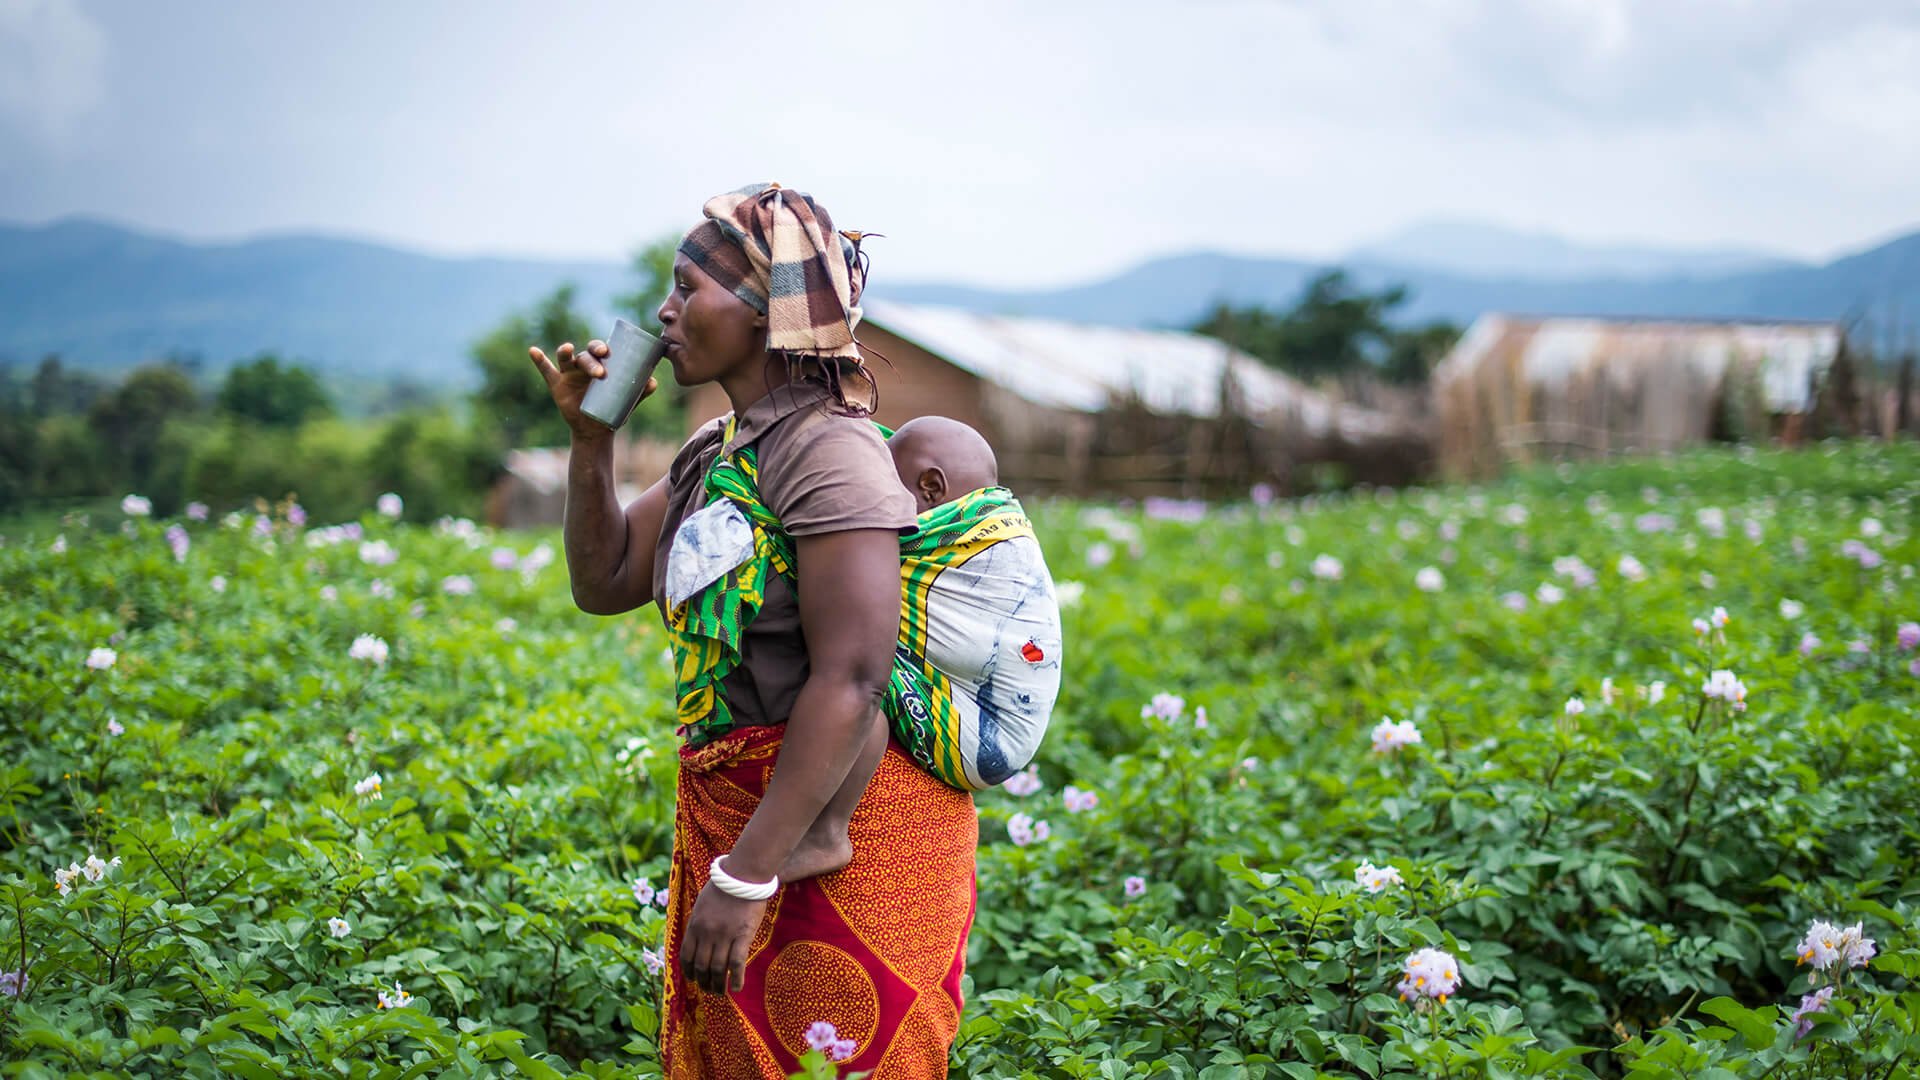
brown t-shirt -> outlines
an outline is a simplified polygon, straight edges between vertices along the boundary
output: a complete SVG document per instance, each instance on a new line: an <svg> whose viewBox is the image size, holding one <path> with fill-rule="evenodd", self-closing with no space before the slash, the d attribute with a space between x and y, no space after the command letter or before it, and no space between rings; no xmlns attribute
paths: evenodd
<svg viewBox="0 0 1920 1080"><path fill-rule="evenodd" d="M760 498L793 537L801 537L862 528L911 529L917 521L913 498L899 480L886 444L870 420L835 414L827 390L812 383L787 383L766 395L742 412L729 451L755 446ZM794 592L780 574L772 574L765 588L765 603L743 633L740 664L720 686L738 728L785 723L810 671ZM663 597L672 541L686 517L704 506L705 471L722 449L723 417L701 427L682 447L668 473L668 504L654 565L654 596Z"/></svg>

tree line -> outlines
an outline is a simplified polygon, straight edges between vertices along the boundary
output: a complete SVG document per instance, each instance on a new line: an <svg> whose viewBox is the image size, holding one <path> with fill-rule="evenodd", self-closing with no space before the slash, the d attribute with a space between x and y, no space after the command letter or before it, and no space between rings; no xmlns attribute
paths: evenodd
<svg viewBox="0 0 1920 1080"><path fill-rule="evenodd" d="M385 490L402 494L409 517L478 516L510 447L567 445L568 434L527 354L528 344L582 343L606 332L592 327L570 283L510 315L470 346L478 386L463 397L434 399L403 379L387 383L382 415L348 419L313 366L266 351L214 375L195 359L170 357L142 364L113 379L54 354L30 366L0 365L0 514L67 510L134 491L150 498L155 514L176 514L191 500L222 510L291 494L319 518L354 518ZM622 316L657 331L652 315L670 279L674 240L663 238L633 255L634 291L614 300ZM676 438L685 426L676 394L636 412L629 427Z"/></svg>
<svg viewBox="0 0 1920 1080"><path fill-rule="evenodd" d="M1220 304L1191 328L1196 332L1222 340L1273 367L1303 379L1373 377L1395 384L1413 386L1425 383L1433 368L1459 338L1461 328L1442 320L1404 327L1395 325L1392 315L1410 298L1405 286L1392 286L1374 293L1359 289L1344 271L1332 268L1311 279L1291 308L1281 310Z"/></svg>

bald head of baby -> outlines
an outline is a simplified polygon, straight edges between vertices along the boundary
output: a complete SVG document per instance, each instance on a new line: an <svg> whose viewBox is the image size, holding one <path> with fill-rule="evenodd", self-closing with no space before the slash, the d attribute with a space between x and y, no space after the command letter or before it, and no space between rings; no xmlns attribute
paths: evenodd
<svg viewBox="0 0 1920 1080"><path fill-rule="evenodd" d="M917 513L926 511L976 489L998 485L997 461L987 441L971 426L946 417L928 416L911 420L897 428L888 443L900 480L915 497Z"/></svg>

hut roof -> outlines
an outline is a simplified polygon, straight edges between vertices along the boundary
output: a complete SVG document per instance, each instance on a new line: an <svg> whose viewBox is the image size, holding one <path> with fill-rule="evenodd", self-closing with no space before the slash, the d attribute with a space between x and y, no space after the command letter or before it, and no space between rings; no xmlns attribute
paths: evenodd
<svg viewBox="0 0 1920 1080"><path fill-rule="evenodd" d="M1387 416L1336 401L1213 338L1189 332L1077 324L1051 319L991 315L944 307L875 302L865 308L864 319L1025 400L1040 406L1096 414L1123 400L1136 400L1153 412L1206 418L1219 415L1221 381L1229 372L1240 396L1240 407L1254 417L1288 414L1313 433L1377 434L1393 427Z"/></svg>
<svg viewBox="0 0 1920 1080"><path fill-rule="evenodd" d="M1626 383L1643 367L1683 365L1708 384L1718 383L1731 363L1756 368L1760 390L1768 411L1776 413L1806 412L1812 405L1813 386L1840 353L1845 334L1837 323L1794 321L1729 321L1629 320L1590 318L1536 318L1491 314L1478 318L1434 372L1436 386L1466 376L1489 362L1511 363L1529 384L1547 386L1604 375Z"/></svg>

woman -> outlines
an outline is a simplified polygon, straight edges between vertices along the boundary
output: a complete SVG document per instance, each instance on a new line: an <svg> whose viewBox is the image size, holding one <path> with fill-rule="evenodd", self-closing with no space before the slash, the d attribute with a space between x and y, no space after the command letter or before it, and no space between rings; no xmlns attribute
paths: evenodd
<svg viewBox="0 0 1920 1080"><path fill-rule="evenodd" d="M660 1045L668 1076L780 1077L795 1069L813 1023L827 1020L852 1047L845 1064L878 1077L943 1077L961 1006L959 987L972 908L977 821L969 796L934 780L891 743L850 823L851 861L833 872L775 884L777 877L840 861L796 848L850 770L878 719L876 705L889 671L900 618L899 532L915 522L914 506L866 412L872 387L853 336L864 272L856 234L836 234L826 211L800 192L761 184L712 199L676 254L672 290L657 312L673 373L683 387L717 381L733 409L687 441L667 475L622 512L614 495L612 432L578 411L585 388L603 372L604 345L531 352L573 434L564 536L574 596L583 611L612 615L657 602L674 638L683 736L667 929L667 982ZM746 461L760 500L792 539L794 585L766 568L765 536L742 533L726 498L712 498L716 458L729 468ZM777 889L768 900L742 899L768 887Z"/></svg>

